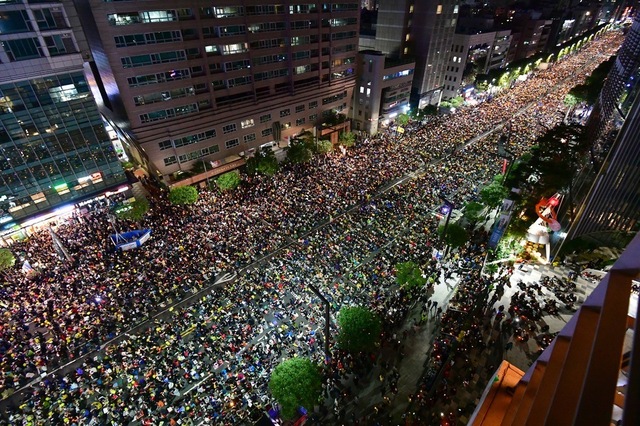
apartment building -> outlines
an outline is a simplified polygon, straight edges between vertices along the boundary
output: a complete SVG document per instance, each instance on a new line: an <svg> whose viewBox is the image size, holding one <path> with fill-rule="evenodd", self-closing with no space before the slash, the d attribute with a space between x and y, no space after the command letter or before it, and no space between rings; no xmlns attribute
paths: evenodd
<svg viewBox="0 0 640 426"><path fill-rule="evenodd" d="M238 163L238 155L272 141L280 142L303 131L317 128L325 116L348 111L355 82L355 63L358 43L359 1L342 0L338 2L278 3L232 0L214 5L204 2L151 0L143 2L88 0L76 0L93 55L92 70L97 89L103 101L101 110L128 145L133 156L150 171L169 181L180 171L188 171L199 158L221 171Z"/></svg>

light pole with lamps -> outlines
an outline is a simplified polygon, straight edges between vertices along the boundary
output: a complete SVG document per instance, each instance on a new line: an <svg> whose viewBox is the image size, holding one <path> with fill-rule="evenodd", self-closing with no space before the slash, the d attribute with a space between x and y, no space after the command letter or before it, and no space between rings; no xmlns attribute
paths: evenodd
<svg viewBox="0 0 640 426"><path fill-rule="evenodd" d="M442 234L442 238L446 245L444 256L445 258L448 254L449 248L449 244L446 243L446 239L447 231L450 220L451 214L454 208L454 204L450 201L443 197L441 197L444 203L440 209L441 213L446 214L446 218Z"/></svg>
<svg viewBox="0 0 640 426"><path fill-rule="evenodd" d="M322 302L324 306L325 326L325 332L324 345L326 360L329 365L331 358L331 354L329 345L330 327L330 303L314 285L308 282L307 285L315 295L319 297Z"/></svg>

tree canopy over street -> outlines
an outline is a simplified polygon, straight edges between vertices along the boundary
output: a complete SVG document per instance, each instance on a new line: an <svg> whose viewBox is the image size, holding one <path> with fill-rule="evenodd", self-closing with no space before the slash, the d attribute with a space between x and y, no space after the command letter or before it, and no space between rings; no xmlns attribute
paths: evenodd
<svg viewBox="0 0 640 426"><path fill-rule="evenodd" d="M241 181L240 174L236 171L230 171L219 176L216 180L216 184L222 192L230 191L236 189L240 185Z"/></svg>
<svg viewBox="0 0 640 426"><path fill-rule="evenodd" d="M467 242L469 237L466 230L461 226L456 223L450 223L447 228L446 233L443 237L446 244L452 248L456 248L461 246ZM440 225L438 229L438 233L442 236L444 229L444 225Z"/></svg>
<svg viewBox="0 0 640 426"><path fill-rule="evenodd" d="M321 375L318 366L314 365L308 358L296 357L284 361L274 368L269 383L269 388L273 396L281 406L284 418L289 419L293 419L296 415L299 407L303 407L308 410L311 411L318 400L322 391L322 386Z"/></svg>
<svg viewBox="0 0 640 426"><path fill-rule="evenodd" d="M187 205L196 203L198 199L198 193L195 187L186 185L186 186L177 187L170 190L168 198L170 202L174 205Z"/></svg>
<svg viewBox="0 0 640 426"><path fill-rule="evenodd" d="M427 283L427 279L423 277L423 273L416 263L409 261L396 264L396 280L398 284L409 291L421 288Z"/></svg>
<svg viewBox="0 0 640 426"><path fill-rule="evenodd" d="M273 176L279 171L279 165L275 154L271 148L265 147L258 150L255 155L247 160L247 169L250 174L254 174L259 173L268 176Z"/></svg>
<svg viewBox="0 0 640 426"><path fill-rule="evenodd" d="M0 273L4 271L9 268L13 267L16 261L15 257L9 249L3 248L1 249L0 250Z"/></svg>
<svg viewBox="0 0 640 426"><path fill-rule="evenodd" d="M304 163L309 161L312 157L312 153L307 144L304 140L296 139L292 139L290 145L286 148L287 156L287 160L294 164Z"/></svg>
<svg viewBox="0 0 640 426"><path fill-rule="evenodd" d="M355 134L352 132L343 132L342 134L341 132L339 139L339 143L347 148L353 146L355 143Z"/></svg>
<svg viewBox="0 0 640 426"><path fill-rule="evenodd" d="M507 196L508 192L502 183L502 178L494 178L494 180L489 184L483 187L480 192L480 198L484 204L490 207L496 207L502 204L503 200Z"/></svg>
<svg viewBox="0 0 640 426"><path fill-rule="evenodd" d="M346 307L341 309L338 316L339 333L337 339L339 347L352 353L369 352L373 351L380 338L381 326L380 319L372 312L364 307Z"/></svg>

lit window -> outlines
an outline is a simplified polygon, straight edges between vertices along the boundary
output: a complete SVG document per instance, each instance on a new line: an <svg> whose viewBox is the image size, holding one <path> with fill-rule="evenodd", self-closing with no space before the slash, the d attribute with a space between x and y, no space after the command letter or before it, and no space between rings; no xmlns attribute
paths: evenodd
<svg viewBox="0 0 640 426"><path fill-rule="evenodd" d="M243 129L248 128L254 126L254 119L249 119L241 121L241 126Z"/></svg>
<svg viewBox="0 0 640 426"><path fill-rule="evenodd" d="M443 7L440 3L440 5L437 5L436 15L437 14L441 14L442 12Z"/></svg>

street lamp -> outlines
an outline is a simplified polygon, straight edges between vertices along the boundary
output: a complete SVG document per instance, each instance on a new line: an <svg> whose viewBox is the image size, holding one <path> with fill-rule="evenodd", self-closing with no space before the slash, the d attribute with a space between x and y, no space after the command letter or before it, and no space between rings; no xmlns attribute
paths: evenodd
<svg viewBox="0 0 640 426"><path fill-rule="evenodd" d="M498 156L508 161L509 165L504 176L503 185L506 185L506 182L514 163L515 155L510 151L506 147L510 138L510 133L511 129L509 128L508 134L506 136L505 134L501 135L498 141L497 152Z"/></svg>
<svg viewBox="0 0 640 426"><path fill-rule="evenodd" d="M442 238L446 245L444 256L445 258L447 255L449 250L449 246L446 242L446 235L448 227L450 220L451 214L454 208L454 204L450 201L443 197L441 197L444 203L440 209L441 214L446 214L446 218L442 234Z"/></svg>
<svg viewBox="0 0 640 426"><path fill-rule="evenodd" d="M328 363L331 359L331 354L329 345L330 327L330 303L314 285L308 282L307 285L315 295L319 297L322 302L324 306L325 326L325 339L324 337L325 355Z"/></svg>

